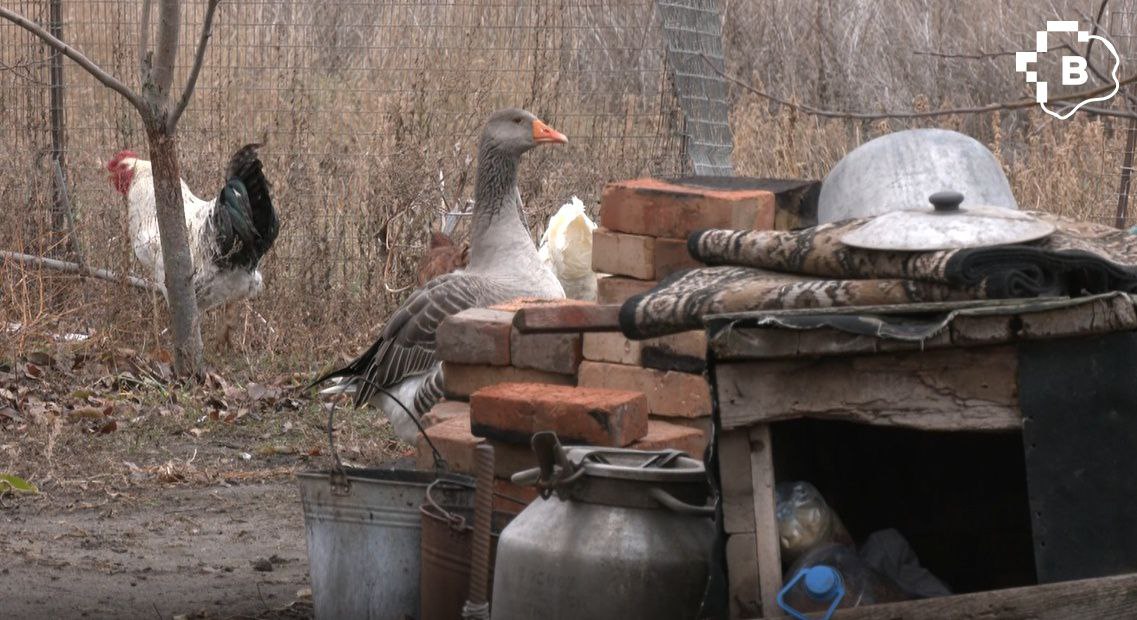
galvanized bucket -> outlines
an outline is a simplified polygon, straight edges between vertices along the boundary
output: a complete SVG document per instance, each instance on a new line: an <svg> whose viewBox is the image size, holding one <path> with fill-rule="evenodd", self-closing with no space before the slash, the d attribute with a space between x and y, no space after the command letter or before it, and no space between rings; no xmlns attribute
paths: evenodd
<svg viewBox="0 0 1137 620"><path fill-rule="evenodd" d="M341 471L300 473L298 479L304 511L310 574L315 616L319 619L366 618L377 620L402 620L419 617L421 522L419 507L425 502L427 485L440 478L455 483L436 485L433 493L436 502L457 509L472 509L474 501L473 482L469 477L425 471L381 469L346 469Z"/></svg>
<svg viewBox="0 0 1137 620"><path fill-rule="evenodd" d="M473 510L464 508L446 508L440 505L433 488L428 492L427 503L421 507L422 526L421 609L420 620L451 620L459 618L469 594L473 537ZM499 534L515 515L508 512L494 511L492 518L488 591L492 593L492 577Z"/></svg>

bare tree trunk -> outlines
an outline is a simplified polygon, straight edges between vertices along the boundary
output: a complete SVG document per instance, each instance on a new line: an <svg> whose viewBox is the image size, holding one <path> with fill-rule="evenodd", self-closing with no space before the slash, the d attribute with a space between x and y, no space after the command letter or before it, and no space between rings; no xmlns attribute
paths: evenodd
<svg viewBox="0 0 1137 620"><path fill-rule="evenodd" d="M221 0L209 0L190 73L179 98L172 90L179 40L183 0L158 0L158 20L154 51L148 49L152 0L143 0L139 53L141 93L135 92L61 39L59 31L50 32L38 24L0 5L0 17L32 33L60 54L68 57L103 84L121 95L137 109L146 127L154 178L156 211L165 272L165 284L170 311L174 343L175 371L181 377L199 377L203 355L199 316L193 284L194 271L185 220L176 145L177 122L189 103L202 65L216 10ZM59 21L53 12L53 25Z"/></svg>
<svg viewBox="0 0 1137 620"><path fill-rule="evenodd" d="M199 374L203 356L203 346L200 331L200 320L193 284L193 268L185 219L175 135L168 132L163 118L155 122L148 118L147 135L154 178L157 218L165 272L165 284L170 311L174 346L175 372L180 376L195 376Z"/></svg>

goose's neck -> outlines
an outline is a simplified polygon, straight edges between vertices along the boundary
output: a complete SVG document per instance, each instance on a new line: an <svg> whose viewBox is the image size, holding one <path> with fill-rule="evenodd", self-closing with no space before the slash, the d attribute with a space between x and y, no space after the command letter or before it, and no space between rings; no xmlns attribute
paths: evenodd
<svg viewBox="0 0 1137 620"><path fill-rule="evenodd" d="M472 216L469 267L472 271L490 271L502 269L511 265L516 268L527 262L538 260L535 246L521 219L519 197L517 188L518 156L483 147L479 151L479 158L475 191L475 208Z"/></svg>

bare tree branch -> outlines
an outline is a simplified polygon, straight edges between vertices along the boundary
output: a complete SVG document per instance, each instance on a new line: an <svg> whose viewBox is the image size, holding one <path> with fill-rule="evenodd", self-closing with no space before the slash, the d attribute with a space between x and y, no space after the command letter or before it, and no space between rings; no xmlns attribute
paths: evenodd
<svg viewBox="0 0 1137 620"><path fill-rule="evenodd" d="M55 49L75 62L104 85L120 94L145 116L147 109L140 96L132 91L123 83L109 74L79 51L73 47L53 36L42 27L19 14L0 6L0 17L9 21L26 30L42 40L46 44Z"/></svg>
<svg viewBox="0 0 1137 620"><path fill-rule="evenodd" d="M168 101L174 75L180 31L181 13L181 8L179 0L159 0L158 27L152 75L158 101L153 103Z"/></svg>
<svg viewBox="0 0 1137 620"><path fill-rule="evenodd" d="M912 55L923 56L928 56L949 59L976 60L985 60L1008 56L1013 56L1017 53L1012 51L988 52L982 52L974 54L954 53L949 53L920 50L914 50Z"/></svg>
<svg viewBox="0 0 1137 620"><path fill-rule="evenodd" d="M156 283L133 276L116 274L107 270L95 268L89 268L77 263L15 252L0 250L0 259L10 260L17 263L36 265L67 273L77 274L81 277L91 277L118 283L124 283L143 290L161 293L163 289Z"/></svg>
<svg viewBox="0 0 1137 620"><path fill-rule="evenodd" d="M170 132L174 130L179 119L191 100L201 68L203 64L209 38L211 37L212 24L216 10L222 0L209 0L203 21L201 34L198 43L192 67L178 104L171 114L167 122Z"/></svg>
<svg viewBox="0 0 1137 620"><path fill-rule="evenodd" d="M151 22L151 12L152 4L151 0L143 0L140 23L139 43L138 50L139 75L140 83L144 83L148 80L151 67L149 53L149 42Z"/></svg>
<svg viewBox="0 0 1137 620"><path fill-rule="evenodd" d="M1024 109L1038 104L1033 98L1026 98L1010 102L993 103L982 106L943 109L923 112L913 111L853 112L821 109L810 105L797 103L760 90L721 70L703 54L703 59L709 67L724 79L754 94L766 99L810 115L829 118L863 120L928 118L964 114L978 114L1004 110ZM1051 97L1051 101L1066 101L1087 99L1112 90L1113 84L1099 88ZM1125 111L1086 107L1085 110L1090 110L1103 115L1130 118L1137 117L1137 113ZM1137 81L1137 74L1120 81L1121 87Z"/></svg>

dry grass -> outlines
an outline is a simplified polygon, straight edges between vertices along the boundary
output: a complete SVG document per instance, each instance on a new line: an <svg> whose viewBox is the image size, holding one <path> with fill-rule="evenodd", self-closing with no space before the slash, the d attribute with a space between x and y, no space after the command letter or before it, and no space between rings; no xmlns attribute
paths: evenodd
<svg viewBox="0 0 1137 620"><path fill-rule="evenodd" d="M570 146L531 153L523 169L522 191L534 229L574 193L593 209L606 180L679 171L677 114L662 70L657 18L649 0L563 0L535 3L469 0L451 2L261 0L223 4L195 100L182 122L180 154L186 181L203 196L220 187L219 171L233 149L248 141L267 141L266 164L283 224L282 236L263 264L267 292L253 303L240 333L241 353L225 356L211 345L209 361L237 373L281 369L311 370L365 345L410 284L433 217L471 196L474 140L484 115L502 105L524 105L570 136ZM974 61L928 57L917 52L1000 52L1028 45L1038 25L1067 11L1088 11L1093 3L873 1L724 0L727 63L732 72L802 101L835 108L868 109L953 106L1019 98L1026 92L1006 57ZM1066 123L1031 113L942 118L925 124L960 129L990 145L1003 163L1021 205L1107 220L1113 211L1124 125L1079 117ZM0 247L33 253L52 253L49 101L43 49L9 25L0 26L0 116L15 133L0 152L0 201L7 207L0 211ZM78 282L52 273L4 265L0 280L0 319L27 326L15 335L0 330L0 354L6 358L44 345L46 333L92 329L99 346L149 350L164 342L165 309L159 299L111 284ZM121 198L108 185L101 163L121 147L143 148L144 142L135 113L70 64L66 69L67 174L78 221L78 241L90 263L120 271L136 270L128 249ZM915 125L825 121L775 109L753 96L736 92L732 110L737 174L820 178L844 153L873 136ZM66 37L118 76L133 76L138 3L133 0L65 0ZM194 2L185 23L186 58L204 3ZM46 1L24 0L14 7L42 19Z"/></svg>

